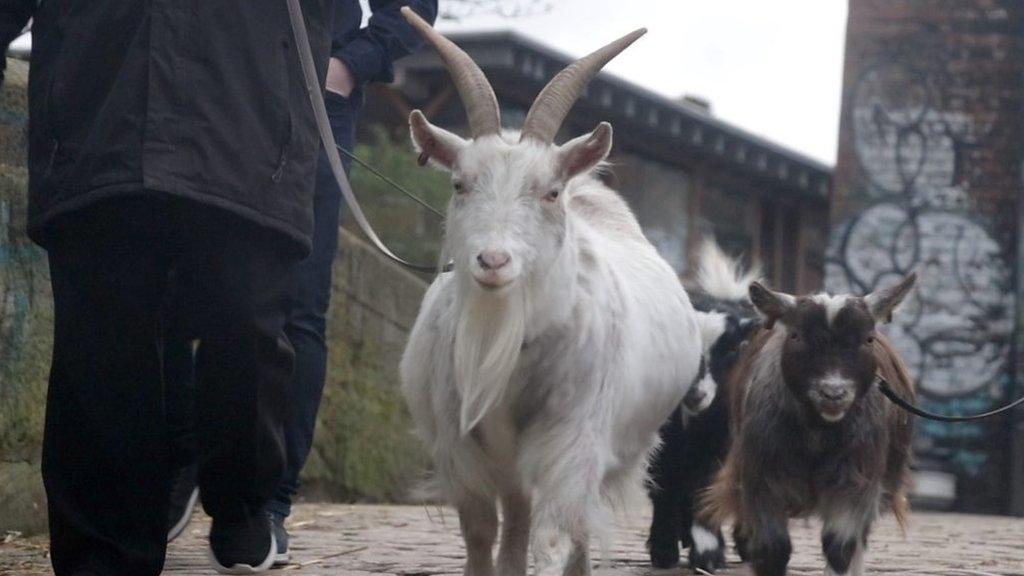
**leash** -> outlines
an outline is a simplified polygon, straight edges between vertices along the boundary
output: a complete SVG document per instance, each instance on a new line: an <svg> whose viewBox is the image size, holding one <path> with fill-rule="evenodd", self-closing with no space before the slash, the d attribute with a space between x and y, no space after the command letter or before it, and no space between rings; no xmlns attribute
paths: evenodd
<svg viewBox="0 0 1024 576"><path fill-rule="evenodd" d="M919 417L942 422L964 422L980 420L998 415L1011 410L1024 403L1024 397L1019 398L1012 403L991 411L979 414L967 416L952 416L935 414L924 410L915 406L900 396L881 375L876 375L876 382L881 393L889 400L902 409Z"/></svg>
<svg viewBox="0 0 1024 576"><path fill-rule="evenodd" d="M411 263L394 254L381 240L366 217L353 191L343 168L336 143L332 133L312 54L311 46L300 5L298 0L286 0L293 37L299 57L307 92L315 117L319 134L333 174L358 226L373 245L388 258L401 265L417 271L432 273L445 272L452 270L453 263L449 262L443 266Z"/></svg>
<svg viewBox="0 0 1024 576"><path fill-rule="evenodd" d="M414 194L374 167L360 158L350 151L343 148L336 144L337 149L343 154L367 170L392 187L398 190L415 202L440 218L444 219L446 215L418 196Z"/></svg>

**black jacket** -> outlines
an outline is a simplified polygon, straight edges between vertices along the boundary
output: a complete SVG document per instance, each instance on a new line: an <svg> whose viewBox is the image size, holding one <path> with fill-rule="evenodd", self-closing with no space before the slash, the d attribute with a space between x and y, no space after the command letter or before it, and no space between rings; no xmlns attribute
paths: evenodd
<svg viewBox="0 0 1024 576"><path fill-rule="evenodd" d="M402 6L407 5L432 24L438 12L438 0L370 0L369 4L372 14L366 27L361 27L362 11L358 0L335 0L331 55L343 61L351 71L358 85L373 81L389 82L393 80L393 62L417 49L422 43L422 38L404 19L400 12Z"/></svg>
<svg viewBox="0 0 1024 576"><path fill-rule="evenodd" d="M34 15L29 91L30 105L29 154L30 181L29 234L42 245L61 233L60 218L101 199L128 194L166 193L217 206L285 235L301 253L309 249L312 224L312 197L318 142L283 0L46 0L37 6L37 0L0 0L0 41L5 47ZM332 0L301 0L322 79L331 45Z"/></svg>

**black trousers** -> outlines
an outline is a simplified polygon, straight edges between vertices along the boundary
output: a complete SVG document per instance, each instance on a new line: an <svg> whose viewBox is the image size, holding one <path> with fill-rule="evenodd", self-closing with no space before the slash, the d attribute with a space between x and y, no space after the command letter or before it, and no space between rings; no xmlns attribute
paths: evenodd
<svg viewBox="0 0 1024 576"><path fill-rule="evenodd" d="M159 575L164 561L172 436L167 426L161 350L164 334L185 334L196 340L196 419L203 506L217 522L266 522L262 507L272 494L284 469L283 420L287 410L287 388L292 377L293 352L283 332L297 256L282 238L225 212L187 201L147 193L138 197L109 200L62 222L62 239L48 249L55 305L55 333L43 448L43 476L48 496L52 562L57 576L87 573L103 576Z"/></svg>
<svg viewBox="0 0 1024 576"><path fill-rule="evenodd" d="M289 412L285 424L286 470L266 507L269 512L286 517L291 514L292 501L299 489L299 476L311 452L326 375L328 349L326 340L327 316L331 296L333 263L338 249L338 229L342 204L342 196L324 151L321 147L317 168L314 208L315 218L311 253L296 266L296 284L284 330L295 351L295 370L288 397ZM174 463L178 469L194 462L196 453L192 357L191 348L185 339L171 336L165 343L163 351L169 423L175 437ZM355 128L364 96L358 88L348 98L326 90L325 102L335 140L343 149L352 150L355 142ZM347 173L350 165L348 157L341 157Z"/></svg>

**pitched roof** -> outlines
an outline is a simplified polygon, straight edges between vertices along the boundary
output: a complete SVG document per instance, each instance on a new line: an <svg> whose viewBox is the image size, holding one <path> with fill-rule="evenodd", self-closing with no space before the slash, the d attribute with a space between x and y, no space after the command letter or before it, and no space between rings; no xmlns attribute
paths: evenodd
<svg viewBox="0 0 1024 576"><path fill-rule="evenodd" d="M827 201L831 191L832 168L807 156L723 121L696 107L676 101L603 71L582 95L574 113L582 117L597 116L611 120L617 129L616 138L633 136L631 147L658 148L659 156L668 160L683 154L729 165L750 177L816 200ZM462 32L445 34L453 41L468 52L489 77L500 100L527 105L548 79L572 61L572 57L512 31ZM401 67L409 71L441 73L442 64L432 51L425 50L401 62Z"/></svg>

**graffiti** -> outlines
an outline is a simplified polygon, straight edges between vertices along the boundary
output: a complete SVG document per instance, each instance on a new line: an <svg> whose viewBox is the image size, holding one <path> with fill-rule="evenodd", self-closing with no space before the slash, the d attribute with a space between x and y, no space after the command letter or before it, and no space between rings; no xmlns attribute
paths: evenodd
<svg viewBox="0 0 1024 576"><path fill-rule="evenodd" d="M898 196L910 206L962 210L969 208L966 182L971 175L965 164L965 153L989 140L996 126L996 118L967 112L967 110L992 109L998 104L983 96L981 90L956 90L956 97L949 94L959 83L941 72L941 68L927 72L919 67L888 61L877 64L863 75L854 92L852 118L856 158L869 185L863 190L873 198Z"/></svg>
<svg viewBox="0 0 1024 576"><path fill-rule="evenodd" d="M950 49L938 39L924 34L901 44L897 52L878 55L861 73L847 99L849 146L858 169L854 181L846 183L852 206L832 229L826 260L826 286L830 291L865 293L890 283L914 269L920 274L919 288L885 330L917 380L923 403L940 412L976 411L989 408L1004 396L1009 376L1015 308L1014 282L1004 246L992 231L992 223L976 209L972 185L980 169L972 163L973 153L987 146L998 146L1001 101L959 76L947 74ZM972 475L980 473L989 457L982 424L951 428L948 424L929 423L918 428L919 444L935 447L936 453L960 471Z"/></svg>
<svg viewBox="0 0 1024 576"><path fill-rule="evenodd" d="M1000 375L1006 371L1013 325L1013 305L1012 284L998 245L979 223L960 212L908 208L893 203L879 203L859 214L840 230L828 259L827 281L830 290L863 293L894 282L904 273L916 268L920 277L919 287L886 330L918 381L922 391L935 396L959 396L984 390L986 386L998 384Z"/></svg>

